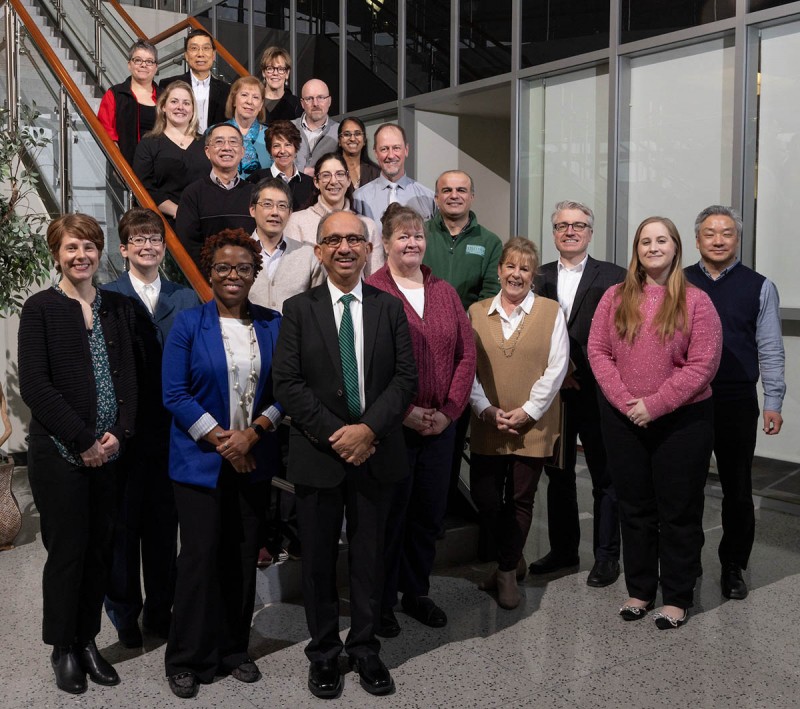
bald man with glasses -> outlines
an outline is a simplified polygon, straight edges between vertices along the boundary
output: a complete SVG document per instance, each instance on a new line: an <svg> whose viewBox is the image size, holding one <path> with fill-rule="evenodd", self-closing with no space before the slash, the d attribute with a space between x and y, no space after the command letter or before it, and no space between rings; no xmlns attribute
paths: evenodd
<svg viewBox="0 0 800 709"><path fill-rule="evenodd" d="M339 123L329 118L329 112L331 105L331 96L327 85L322 80L312 79L304 84L301 93L301 104L304 110L303 114L292 122L301 132L301 145L296 157L295 162L297 169L310 176L314 176L314 167L319 157L327 153L336 151L338 147L338 131Z"/></svg>

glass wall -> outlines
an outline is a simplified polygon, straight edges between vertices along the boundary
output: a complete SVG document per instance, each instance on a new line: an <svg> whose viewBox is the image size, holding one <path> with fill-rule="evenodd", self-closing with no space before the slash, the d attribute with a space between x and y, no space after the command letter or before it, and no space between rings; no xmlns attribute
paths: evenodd
<svg viewBox="0 0 800 709"><path fill-rule="evenodd" d="M331 96L330 115L337 115L341 109L339 75L339 0L327 0L323 3L312 0L298 0L296 21L297 33L297 56L293 58L298 84L298 96L304 82L313 77L324 81L327 85Z"/></svg>
<svg viewBox="0 0 800 709"><path fill-rule="evenodd" d="M509 72L511 68L511 0L461 0L459 20L459 84Z"/></svg>
<svg viewBox="0 0 800 709"><path fill-rule="evenodd" d="M620 3L621 9L621 42L628 42L733 17L736 10L736 0L671 0L667 2L660 0L624 0Z"/></svg>
<svg viewBox="0 0 800 709"><path fill-rule="evenodd" d="M348 87L347 106L348 112L396 100L398 79L397 68L398 46L397 39L397 0L388 0L382 3L365 2L361 0L347 0L347 83Z"/></svg>
<svg viewBox="0 0 800 709"><path fill-rule="evenodd" d="M693 225L696 214L708 204L730 203L732 189L734 52L731 40L718 40L632 59L629 68L629 93L627 121L629 134L621 136L619 161L620 229L624 231L622 243L627 241L629 254L634 230L643 218L654 215L666 216L674 221L684 240L684 263L692 263L698 258L693 243Z"/></svg>
<svg viewBox="0 0 800 709"><path fill-rule="evenodd" d="M451 34L450 3L446 0L407 0L406 5L407 18L406 33L406 95L410 97L445 88L450 86L450 50Z"/></svg>
<svg viewBox="0 0 800 709"><path fill-rule="evenodd" d="M595 231L589 251L598 258L606 259L606 241L605 226L608 191L608 68L602 66L547 79L524 82L521 91L519 190L519 233L530 238L541 246L542 263L554 260L558 255L553 244L550 218L553 206L559 201L567 199L581 202L591 207L595 213Z"/></svg>

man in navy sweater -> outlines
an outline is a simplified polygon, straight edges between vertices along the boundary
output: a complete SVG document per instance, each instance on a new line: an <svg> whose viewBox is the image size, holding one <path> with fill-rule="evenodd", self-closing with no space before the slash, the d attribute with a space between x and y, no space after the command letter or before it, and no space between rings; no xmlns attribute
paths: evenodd
<svg viewBox="0 0 800 709"><path fill-rule="evenodd" d="M687 279L710 296L720 316L723 332L723 350L719 369L712 383L714 410L714 452L723 493L722 514L723 535L718 552L722 567L721 584L723 596L732 599L744 599L749 592L741 574L747 566L753 544L755 524L751 475L759 414L756 386L760 374L764 395L763 430L766 435L778 435L782 426L781 408L786 389L784 379L785 356L782 338L778 293L773 283L760 274L742 265L738 258L742 229L742 219L734 209L725 206L713 205L701 211L695 222L696 244L701 256L699 263L685 269Z"/></svg>

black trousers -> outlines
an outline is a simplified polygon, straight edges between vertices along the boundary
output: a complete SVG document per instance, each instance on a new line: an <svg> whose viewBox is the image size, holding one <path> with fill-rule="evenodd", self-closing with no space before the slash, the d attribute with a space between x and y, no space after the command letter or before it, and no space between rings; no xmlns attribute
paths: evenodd
<svg viewBox="0 0 800 709"><path fill-rule="evenodd" d="M471 496L477 507L482 522L493 534L496 544L499 571L510 571L516 569L530 530L535 493L542 472L544 459L540 458L512 455L486 455L473 453L471 457L470 476L470 488Z"/></svg>
<svg viewBox="0 0 800 709"><path fill-rule="evenodd" d="M438 436L423 436L407 427L403 428L412 474L395 485L387 518L384 560L386 575L382 603L384 610L396 606L398 590L415 597L428 595L430 588L430 576L435 559L436 545L446 511L456 423L452 423Z"/></svg>
<svg viewBox="0 0 800 709"><path fill-rule="evenodd" d="M585 384L582 390L562 390L562 396L565 406L565 429L562 440L564 448L564 470L545 465L548 482L547 492L548 532L551 551L561 557L578 557L580 537L576 481L577 441L579 435L592 482L593 506L593 548L595 561L617 561L620 555L620 537L618 504L611 478L601 428L596 387L592 384Z"/></svg>
<svg viewBox="0 0 800 709"><path fill-rule="evenodd" d="M619 500L625 577L628 592L631 597L649 601L655 598L660 580L664 604L687 608L693 606L693 589L700 570L700 556L704 540L702 523L705 484L713 441L713 406L710 398L678 409L652 422L645 428L636 426L604 400L601 404L601 418L610 468Z"/></svg>
<svg viewBox="0 0 800 709"><path fill-rule="evenodd" d="M49 645L66 646L77 642L82 644L94 639L100 630L103 600L110 567L116 491L116 465L112 462L98 468L75 466L63 459L51 439L43 435L30 435L28 452L28 470L30 485L39 514L43 545L48 552L43 574L43 641Z"/></svg>
<svg viewBox="0 0 800 709"><path fill-rule="evenodd" d="M302 582L305 612L311 640L304 650L309 660L335 659L342 652L343 644L339 636L339 601L336 578L340 531L345 517L349 551L350 611L351 627L343 647L350 657L361 657L379 653L380 643L374 635L375 625L379 619L384 576L383 552L386 529L386 517L394 485L376 481L362 467L349 470L344 480L335 487L321 488L297 484L295 488L300 537L303 551Z"/></svg>
<svg viewBox="0 0 800 709"><path fill-rule="evenodd" d="M254 605L259 523L265 513L269 482L250 483L249 476L237 474L229 464L224 463L215 489L174 482L173 487L180 525L181 548L177 564L177 576L172 624L165 654L166 675L190 671L205 683L211 682L217 672L228 672L246 661Z"/></svg>
<svg viewBox="0 0 800 709"><path fill-rule="evenodd" d="M758 401L754 398L740 401L720 401L714 398L714 449L719 477L723 492L722 511L722 522L723 534L718 551L721 563L732 562L743 568L747 567L754 540L755 528L754 506L752 496L752 465L757 437L759 413Z"/></svg>
<svg viewBox="0 0 800 709"><path fill-rule="evenodd" d="M175 586L178 522L172 485L168 473L168 449L145 441L137 436L131 443L119 466L118 512L114 535L114 550L109 584L106 590L105 606L107 614L116 628L128 628L137 624L140 613L144 610L143 623L149 627L169 626ZM145 593L143 601L142 580Z"/></svg>

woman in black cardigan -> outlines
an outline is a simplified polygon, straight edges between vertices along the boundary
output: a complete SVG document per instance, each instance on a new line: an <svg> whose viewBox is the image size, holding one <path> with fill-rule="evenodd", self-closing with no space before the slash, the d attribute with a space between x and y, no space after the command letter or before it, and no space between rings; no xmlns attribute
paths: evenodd
<svg viewBox="0 0 800 709"><path fill-rule="evenodd" d="M59 689L76 694L87 690L86 675L100 685L115 685L121 680L115 670L98 652L94 638L99 632L106 577L109 569L115 497L115 463L124 440L132 436L137 394L132 335L135 314L125 296L96 289L92 282L105 241L98 221L84 214L69 214L52 221L47 232L48 245L61 278L58 284L29 298L22 309L18 342L20 395L31 411L28 457L29 480L39 514L43 543L48 553L43 575L43 641L53 647L51 661Z"/></svg>

